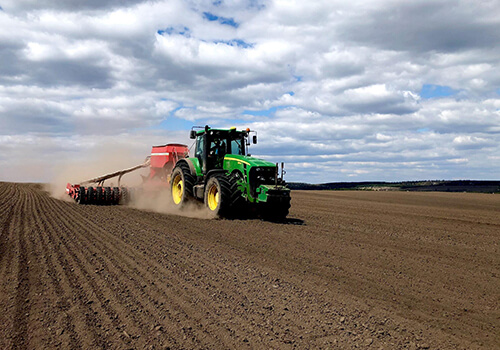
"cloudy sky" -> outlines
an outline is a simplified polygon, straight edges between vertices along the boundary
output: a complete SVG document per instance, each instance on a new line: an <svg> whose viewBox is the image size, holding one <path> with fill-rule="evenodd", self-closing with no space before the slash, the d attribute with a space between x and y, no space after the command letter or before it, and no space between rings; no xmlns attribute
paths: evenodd
<svg viewBox="0 0 500 350"><path fill-rule="evenodd" d="M259 144L250 149L254 156L287 163L287 180L316 183L343 181L389 181L431 179L500 179L500 1L417 0L413 1L381 0L268 1L264 0L204 1L192 0L150 1L128 0L0 0L0 181L49 181L59 167L75 162L85 165L116 151L131 166L143 160L152 145L178 141L191 145L187 132L192 125L249 127L258 131Z"/></svg>

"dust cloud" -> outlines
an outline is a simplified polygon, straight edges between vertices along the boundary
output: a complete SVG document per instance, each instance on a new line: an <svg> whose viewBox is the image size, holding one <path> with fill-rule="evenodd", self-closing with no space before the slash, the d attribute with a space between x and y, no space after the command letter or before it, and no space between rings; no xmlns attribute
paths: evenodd
<svg viewBox="0 0 500 350"><path fill-rule="evenodd" d="M105 145L84 156L80 156L79 160L66 161L58 166L53 167L54 173L52 180L46 186L45 190L49 192L51 196L57 199L71 202L73 200L65 191L67 183L78 184L87 180L128 168L143 164L152 149L146 149L143 156L138 156L136 151L126 147L118 147L110 145ZM176 207L172 201L168 185L164 182L158 183L157 180L149 182L146 179L150 173L149 166L134 171L125 175L121 178L120 185L132 189L133 194L127 206L137 209L167 214L171 214L202 219L210 219L215 218L201 202L193 201L186 204L182 210ZM114 187L118 185L118 176L104 182L104 186Z"/></svg>
<svg viewBox="0 0 500 350"><path fill-rule="evenodd" d="M160 213L178 215L192 218L205 219L212 219L216 217L207 209L203 203L193 200L185 204L181 210L173 203L170 190L162 187L156 188L148 186L148 188L141 190L140 187L136 190L127 206L137 209L156 212Z"/></svg>
<svg viewBox="0 0 500 350"><path fill-rule="evenodd" d="M67 183L78 184L87 180L144 163L145 159L149 152L142 157L135 155L130 150L118 148L121 151L117 151L116 147L103 147L85 156L75 157L78 159L69 160L60 165L53 166L53 175L51 180L46 189L54 198L65 200L72 200L65 192ZM125 175L121 179L120 185L133 187L138 186L142 183L142 179L141 175L147 176L149 172L149 168L144 168ZM118 177L105 181L105 186L118 186Z"/></svg>

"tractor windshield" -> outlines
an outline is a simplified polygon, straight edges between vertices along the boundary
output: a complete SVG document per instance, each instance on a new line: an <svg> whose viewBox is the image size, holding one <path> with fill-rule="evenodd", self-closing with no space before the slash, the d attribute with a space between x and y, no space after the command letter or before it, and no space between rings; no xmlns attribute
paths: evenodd
<svg viewBox="0 0 500 350"><path fill-rule="evenodd" d="M231 141L231 151L230 149L231 154L240 155L244 155L244 151L242 139L235 139Z"/></svg>
<svg viewBox="0 0 500 350"><path fill-rule="evenodd" d="M245 138L243 133L220 131L215 131L213 136L210 139L210 146L209 150L210 154L223 157L227 154L240 155L245 155Z"/></svg>
<svg viewBox="0 0 500 350"><path fill-rule="evenodd" d="M228 130L211 129L207 132L199 132L197 136L195 152L195 157L199 159L200 164L204 167L204 172L209 170L222 168L222 163L226 154L241 155L245 155L246 147L246 132L238 132L232 129L228 131Z"/></svg>
<svg viewBox="0 0 500 350"><path fill-rule="evenodd" d="M235 135L225 135L222 137L216 138L211 140L210 145L210 154L212 155L224 157L225 154L244 155L244 139L240 133Z"/></svg>

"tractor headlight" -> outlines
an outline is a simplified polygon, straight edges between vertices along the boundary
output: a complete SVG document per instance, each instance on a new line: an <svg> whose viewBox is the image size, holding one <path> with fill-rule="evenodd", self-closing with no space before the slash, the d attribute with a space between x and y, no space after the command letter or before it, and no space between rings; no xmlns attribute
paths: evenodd
<svg viewBox="0 0 500 350"><path fill-rule="evenodd" d="M263 174L263 169L259 167L256 167L255 170L256 178L259 182L263 182L265 180Z"/></svg>

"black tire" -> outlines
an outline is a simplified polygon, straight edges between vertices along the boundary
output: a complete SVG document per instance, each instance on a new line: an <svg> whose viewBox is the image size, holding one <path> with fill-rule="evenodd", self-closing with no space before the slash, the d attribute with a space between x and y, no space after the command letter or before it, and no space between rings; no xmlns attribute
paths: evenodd
<svg viewBox="0 0 500 350"><path fill-rule="evenodd" d="M217 217L231 217L233 213L232 207L233 201L237 199L234 195L234 184L232 178L222 174L216 174L211 177L208 180L205 187L204 200L205 205L212 214Z"/></svg>
<svg viewBox="0 0 500 350"><path fill-rule="evenodd" d="M180 208L184 207L187 203L193 199L193 188L195 180L191 173L188 165L181 163L175 167L172 173L171 180L171 195L174 205Z"/></svg>
<svg viewBox="0 0 500 350"><path fill-rule="evenodd" d="M95 189L91 186L87 188L87 203L90 204L94 204L95 202Z"/></svg>
<svg viewBox="0 0 500 350"><path fill-rule="evenodd" d="M103 188L101 187L96 187L96 203L100 205L103 205L104 203L104 195Z"/></svg>
<svg viewBox="0 0 500 350"><path fill-rule="evenodd" d="M112 192L110 187L105 187L104 192L104 204L106 204L108 205L112 203Z"/></svg>
<svg viewBox="0 0 500 350"><path fill-rule="evenodd" d="M127 188L123 187L122 186L121 191L120 204L124 204L124 205L128 204L130 198L129 197L129 192Z"/></svg>
<svg viewBox="0 0 500 350"><path fill-rule="evenodd" d="M237 173L231 175L228 179L229 183L231 196L230 203L231 211L231 215L236 216L243 216L243 214L247 212L246 203L245 199L243 198L241 190L238 187L238 181L241 176Z"/></svg>
<svg viewBox="0 0 500 350"><path fill-rule="evenodd" d="M112 192L113 193L112 198L113 196L112 203L114 205L118 205L120 200L120 191L119 187L113 187Z"/></svg>
<svg viewBox="0 0 500 350"><path fill-rule="evenodd" d="M76 202L79 204L86 204L87 200L86 191L85 187L81 186L80 185L78 192L77 199L76 197Z"/></svg>

